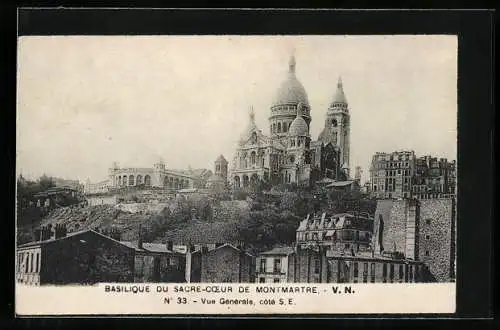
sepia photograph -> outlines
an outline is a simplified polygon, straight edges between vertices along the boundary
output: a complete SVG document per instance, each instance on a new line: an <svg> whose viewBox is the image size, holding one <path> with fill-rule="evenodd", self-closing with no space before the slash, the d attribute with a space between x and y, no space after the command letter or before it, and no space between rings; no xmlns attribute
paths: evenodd
<svg viewBox="0 0 500 330"><path fill-rule="evenodd" d="M16 307L18 313L69 314L186 313L321 313L352 312L358 306L361 312L402 312L451 313L455 312L457 175L457 35L242 35L124 36L23 36L18 39L16 143ZM80 301L94 297L100 302L84 305ZM360 308L360 301L371 301Z"/></svg>

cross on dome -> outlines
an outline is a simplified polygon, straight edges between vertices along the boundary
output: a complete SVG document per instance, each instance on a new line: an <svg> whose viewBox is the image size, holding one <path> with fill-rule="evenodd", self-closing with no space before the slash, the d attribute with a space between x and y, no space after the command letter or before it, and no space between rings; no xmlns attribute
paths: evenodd
<svg viewBox="0 0 500 330"><path fill-rule="evenodd" d="M293 50L289 60L289 73L291 74L295 74L296 61L295 56L295 51Z"/></svg>

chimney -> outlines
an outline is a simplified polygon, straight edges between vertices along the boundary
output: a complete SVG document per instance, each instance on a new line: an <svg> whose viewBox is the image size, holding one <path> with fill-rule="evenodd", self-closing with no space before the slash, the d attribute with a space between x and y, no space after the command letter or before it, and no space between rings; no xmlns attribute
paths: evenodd
<svg viewBox="0 0 500 330"><path fill-rule="evenodd" d="M171 241L167 241L166 245L167 249L167 250L172 251L173 251L173 242Z"/></svg>
<svg viewBox="0 0 500 330"><path fill-rule="evenodd" d="M139 225L138 236L138 248L141 249L143 248L142 231L142 225Z"/></svg>

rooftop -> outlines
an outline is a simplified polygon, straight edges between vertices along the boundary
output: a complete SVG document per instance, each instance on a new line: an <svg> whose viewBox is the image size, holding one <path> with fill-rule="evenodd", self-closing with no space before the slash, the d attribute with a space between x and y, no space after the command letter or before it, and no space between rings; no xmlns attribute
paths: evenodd
<svg viewBox="0 0 500 330"><path fill-rule="evenodd" d="M123 243L114 239L110 237L93 230L80 230L82 231L77 231L70 233L69 233L63 237L57 238L58 239L52 238L41 241L35 241L19 245L18 248L32 247L33 246L44 245L50 243L57 242L73 237L87 233L92 233L101 236L105 238L121 244L124 245Z"/></svg>
<svg viewBox="0 0 500 330"><path fill-rule="evenodd" d="M271 250L260 253L262 255L289 255L295 252L294 248L289 246L284 246L286 247L275 247L272 249Z"/></svg>
<svg viewBox="0 0 500 330"><path fill-rule="evenodd" d="M138 247L138 242L126 241L121 241L122 244L134 249L135 251L142 252L164 253L177 253L173 251L168 249L167 248L166 244L156 243L143 243L142 249Z"/></svg>

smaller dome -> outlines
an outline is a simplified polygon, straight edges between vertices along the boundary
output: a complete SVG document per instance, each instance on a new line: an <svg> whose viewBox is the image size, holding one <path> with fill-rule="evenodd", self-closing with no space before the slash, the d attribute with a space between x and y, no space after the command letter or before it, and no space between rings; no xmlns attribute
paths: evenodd
<svg viewBox="0 0 500 330"><path fill-rule="evenodd" d="M290 126L289 129L289 135L296 136L307 136L308 134L308 126L306 122L302 116L297 116L293 121Z"/></svg>

